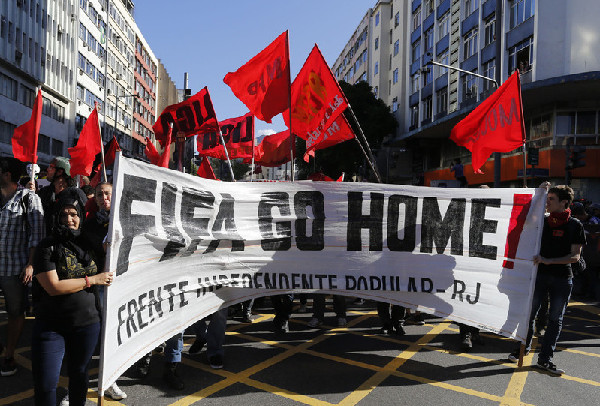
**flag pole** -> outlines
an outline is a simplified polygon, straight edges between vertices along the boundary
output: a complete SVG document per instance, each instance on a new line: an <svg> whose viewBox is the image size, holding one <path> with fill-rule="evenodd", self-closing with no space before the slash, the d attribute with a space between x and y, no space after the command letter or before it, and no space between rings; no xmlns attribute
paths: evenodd
<svg viewBox="0 0 600 406"><path fill-rule="evenodd" d="M218 130L219 135L223 146L226 157L228 164L231 177L233 182L236 182L233 171L227 148L222 134L221 129L219 124L217 124Z"/></svg>
<svg viewBox="0 0 600 406"><path fill-rule="evenodd" d="M520 103L521 123L523 138L523 187L527 188L526 157L527 152L526 147L526 135L524 123L523 105L522 98L521 85L520 78L521 74L519 70L518 79L519 98Z"/></svg>
<svg viewBox="0 0 600 406"><path fill-rule="evenodd" d="M293 183L295 180L294 166L295 150L295 137L292 131L292 122L291 99L291 71L290 64L289 41L289 34L286 29L286 51L288 58L287 64L288 76L289 81L290 79L290 84L288 87L288 103L289 121L290 143L290 158L291 156L290 165L290 178Z"/></svg>
<svg viewBox="0 0 600 406"><path fill-rule="evenodd" d="M256 139L253 133L253 139L252 158L252 163L251 168L252 168L250 181L253 182L255 173L255 150L254 152Z"/></svg>
<svg viewBox="0 0 600 406"><path fill-rule="evenodd" d="M32 158L32 162L30 175L30 179L33 185L35 185L35 178L34 180L35 172L36 158L38 145L39 135L40 128L38 128L37 129L36 141L34 143L35 149L34 147ZM37 100L37 96L41 91L41 84L40 86L36 86L36 102ZM41 127L41 121L40 123L40 127Z"/></svg>
<svg viewBox="0 0 600 406"><path fill-rule="evenodd" d="M348 103L348 108L354 121L358 125L359 133L369 152L369 156L356 136L355 138L360 146L362 151L366 158L369 164L379 183L383 183L379 172L374 164L374 158L370 149L370 147L361 127L354 113L350 103Z"/></svg>
<svg viewBox="0 0 600 406"><path fill-rule="evenodd" d="M102 163L103 177L103 181L107 183L107 178L105 162L104 153L104 149L102 135L102 131L98 120L98 124L100 137L101 157ZM98 107L98 103L96 101L95 103L95 109L99 108Z"/></svg>

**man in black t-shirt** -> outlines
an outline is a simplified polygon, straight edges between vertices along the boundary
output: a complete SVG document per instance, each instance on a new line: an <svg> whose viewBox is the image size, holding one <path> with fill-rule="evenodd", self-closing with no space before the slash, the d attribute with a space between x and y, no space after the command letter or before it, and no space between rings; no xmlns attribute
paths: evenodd
<svg viewBox="0 0 600 406"><path fill-rule="evenodd" d="M570 215L569 207L574 197L573 191L569 186L561 185L549 189L548 193L546 209L549 214L545 219L542 235L540 254L534 257L534 263L538 265L538 269L532 303L530 322L525 350L527 354L531 348L535 320L544 296L549 295L550 306L546 331L543 337L536 367L547 371L554 375L561 375L565 372L552 362L553 355L562 326L562 320L569 300L573 285L573 276L571 264L578 262L582 249L586 242L584 230L580 221ZM517 351L509 355L509 361L517 362L519 352Z"/></svg>

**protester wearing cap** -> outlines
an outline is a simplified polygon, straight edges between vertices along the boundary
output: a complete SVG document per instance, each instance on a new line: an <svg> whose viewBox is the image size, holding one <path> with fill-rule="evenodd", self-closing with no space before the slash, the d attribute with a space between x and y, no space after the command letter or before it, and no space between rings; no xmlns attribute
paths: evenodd
<svg viewBox="0 0 600 406"><path fill-rule="evenodd" d="M32 338L32 369L34 381L35 405L56 405L56 389L63 359L66 355L69 382L68 386L70 406L81 406L85 404L88 385L88 365L96 345L100 330L100 314L97 297L97 285L110 285L113 279L113 273L103 273L97 269L92 250L88 247L81 235L82 226L85 215L83 193L77 188L69 188L59 195L55 204L56 216L51 235L43 239L35 253L34 268L33 298L35 319Z"/></svg>
<svg viewBox="0 0 600 406"><path fill-rule="evenodd" d="M38 194L41 200L46 216L45 220L46 224L46 233L50 234L54 221L52 217L52 209L57 195L67 186L72 186L70 176L70 165L68 159L63 157L55 157L51 162L47 169L47 174L46 178L50 183L50 184L40 189ZM60 187L57 185L62 185L64 182L64 185Z"/></svg>

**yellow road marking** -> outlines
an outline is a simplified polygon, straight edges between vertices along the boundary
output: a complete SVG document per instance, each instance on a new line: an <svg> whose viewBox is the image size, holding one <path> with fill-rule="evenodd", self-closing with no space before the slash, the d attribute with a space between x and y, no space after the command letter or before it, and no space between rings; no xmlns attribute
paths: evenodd
<svg viewBox="0 0 600 406"><path fill-rule="evenodd" d="M600 316L600 308L596 306L581 302L571 302L567 305L570 307L575 307L579 310L582 310L593 314L597 316Z"/></svg>
<svg viewBox="0 0 600 406"><path fill-rule="evenodd" d="M509 406L522 404L520 398L524 388L528 374L529 367L532 363L534 352L532 349L529 354L523 357L523 367L517 368L512 375L501 402L501 406ZM532 343L532 348L535 348L536 344L536 338Z"/></svg>

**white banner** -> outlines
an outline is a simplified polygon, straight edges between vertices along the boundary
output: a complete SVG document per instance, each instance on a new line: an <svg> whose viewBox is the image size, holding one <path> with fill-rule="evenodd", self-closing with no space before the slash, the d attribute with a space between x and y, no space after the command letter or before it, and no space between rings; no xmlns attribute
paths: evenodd
<svg viewBox="0 0 600 406"><path fill-rule="evenodd" d="M331 293L393 303L450 319L522 341L526 336L536 268L531 260L539 251L546 192L542 189L451 189L363 183L320 182L270 183L226 183L196 177L119 156L117 161L111 211L110 248L107 256L109 269L116 274L115 282L106 291L100 388L106 388L140 357L183 329L220 308L253 298L289 292Z"/></svg>

